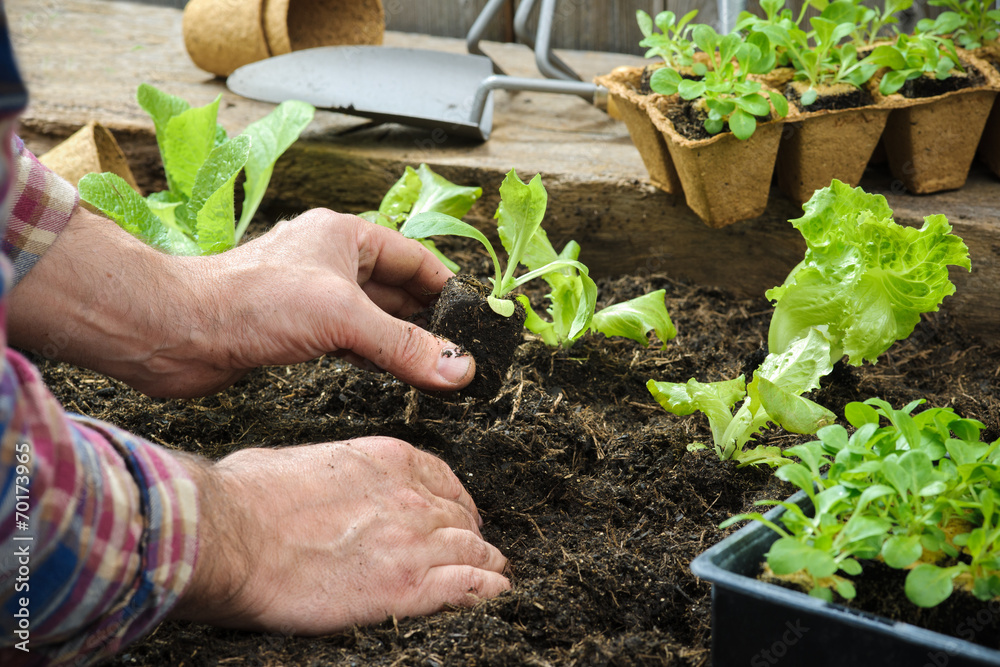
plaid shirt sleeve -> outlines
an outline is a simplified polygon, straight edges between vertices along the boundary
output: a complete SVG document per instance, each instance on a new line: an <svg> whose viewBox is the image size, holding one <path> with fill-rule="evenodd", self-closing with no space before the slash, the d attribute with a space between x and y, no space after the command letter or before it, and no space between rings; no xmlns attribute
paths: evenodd
<svg viewBox="0 0 1000 667"><path fill-rule="evenodd" d="M26 99L14 64L0 0L0 202L13 201L0 259L0 665L85 665L106 659L128 643L151 631L170 611L191 578L197 547L196 487L179 461L167 451L107 424L66 413L45 386L37 370L23 357L6 346L6 295L14 284L14 274L24 275L63 230L78 201L76 190L41 166L13 135L14 122ZM7 212L0 204L0 233Z"/></svg>
<svg viewBox="0 0 1000 667"><path fill-rule="evenodd" d="M15 135L12 140L12 152L15 159L15 171L16 181L10 194L12 202L6 228L2 241L2 251L14 265L14 283L19 282L51 245L59 234L66 226L79 201L79 194L76 188L40 163L34 155L26 149L22 140Z"/></svg>

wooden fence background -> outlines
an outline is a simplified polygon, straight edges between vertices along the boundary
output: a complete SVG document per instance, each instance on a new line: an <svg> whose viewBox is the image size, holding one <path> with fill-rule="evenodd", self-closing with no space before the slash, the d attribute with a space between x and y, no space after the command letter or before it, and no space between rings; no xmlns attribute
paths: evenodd
<svg viewBox="0 0 1000 667"><path fill-rule="evenodd" d="M668 8L681 16L692 9L700 10L696 21L716 25L718 20L717 0L558 0L552 38L555 48L577 49L639 54L644 50L637 46L641 38L635 19L636 9L642 9L653 15ZM385 11L387 30L414 32L441 36L464 37L487 0L382 0ZM513 41L512 16L519 0L508 0L508 5L490 28L485 38L496 41ZM941 10L929 6L926 0L915 0L913 8L902 17L901 28L909 31L921 17L936 15ZM183 7L187 0L113 0L118 1L136 1L166 6ZM746 9L759 14L759 0L746 0ZM787 0L788 5L797 11L803 0ZM883 6L883 0L864 0L865 4Z"/></svg>

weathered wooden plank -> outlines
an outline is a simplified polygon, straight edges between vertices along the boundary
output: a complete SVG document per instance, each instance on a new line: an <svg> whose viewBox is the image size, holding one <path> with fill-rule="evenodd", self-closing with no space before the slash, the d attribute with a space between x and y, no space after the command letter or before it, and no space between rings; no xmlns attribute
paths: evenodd
<svg viewBox="0 0 1000 667"><path fill-rule="evenodd" d="M667 8L681 16L692 9L699 9L698 21L718 27L719 14L716 0L559 0L552 38L555 48L640 54L642 50L638 45L641 36L634 18L637 8L654 14ZM386 28L393 31L413 32L437 36L464 37L487 0L382 0L386 18ZM920 18L937 15L943 9L929 6L926 0L919 0L902 16L900 28L910 31ZM497 41L512 41L511 16L520 0L509 0L510 7L505 19L498 18L487 32L486 39ZM187 0L117 0L182 8ZM747 11L761 15L759 0L747 0L744 4ZM789 0L785 3L797 16L805 0ZM863 5L882 7L885 0L864 0ZM817 15L811 9L805 16Z"/></svg>

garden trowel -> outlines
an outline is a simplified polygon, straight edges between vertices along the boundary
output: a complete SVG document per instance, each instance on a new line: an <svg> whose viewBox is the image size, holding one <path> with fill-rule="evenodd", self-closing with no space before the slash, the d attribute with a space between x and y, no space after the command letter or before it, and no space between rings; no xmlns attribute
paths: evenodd
<svg viewBox="0 0 1000 667"><path fill-rule="evenodd" d="M492 91L498 89L556 93L577 95L603 108L606 101L606 89L580 80L559 60L551 56L550 39L555 0L541 0L538 30L534 46L540 70L553 79L542 79L506 76L478 49L478 42L488 23L506 0L490 0L474 23L467 40L470 54L455 54L428 50L377 46L333 46L304 49L242 66L229 76L226 84L235 93L252 99L275 103L295 99L307 102L317 107L377 120L439 130L447 136L482 141L488 140L492 128L493 108Z"/></svg>

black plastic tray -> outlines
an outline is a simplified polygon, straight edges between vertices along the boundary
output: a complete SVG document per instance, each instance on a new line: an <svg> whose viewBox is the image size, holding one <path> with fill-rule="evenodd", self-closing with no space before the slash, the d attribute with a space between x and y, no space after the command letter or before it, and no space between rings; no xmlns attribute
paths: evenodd
<svg viewBox="0 0 1000 667"><path fill-rule="evenodd" d="M713 583L712 602L712 662L715 667L742 665L765 667L772 665L803 665L809 667L977 667L1000 664L1000 652L971 642L824 601L805 594L763 582L755 578L770 546L779 537L771 529L757 522L753 522L698 556L689 566L695 575ZM767 513L767 517L778 523L785 508L779 507ZM804 507L809 500L800 492L789 499Z"/></svg>

